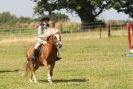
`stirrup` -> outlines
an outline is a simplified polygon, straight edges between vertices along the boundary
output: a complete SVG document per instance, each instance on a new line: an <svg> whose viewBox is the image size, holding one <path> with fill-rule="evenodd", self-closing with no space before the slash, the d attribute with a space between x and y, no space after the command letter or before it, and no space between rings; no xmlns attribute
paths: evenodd
<svg viewBox="0 0 133 89"><path fill-rule="evenodd" d="M57 56L56 60L59 61L57 60L63 59L61 57Z"/></svg>

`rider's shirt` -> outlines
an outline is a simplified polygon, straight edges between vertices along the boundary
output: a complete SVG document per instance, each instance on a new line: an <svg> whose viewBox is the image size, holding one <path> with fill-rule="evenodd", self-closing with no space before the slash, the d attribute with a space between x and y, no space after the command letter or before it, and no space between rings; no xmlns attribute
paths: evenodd
<svg viewBox="0 0 133 89"><path fill-rule="evenodd" d="M46 30L48 26L45 24L40 24L40 26L38 28L38 38L42 39L43 41L45 38L43 34L45 30Z"/></svg>

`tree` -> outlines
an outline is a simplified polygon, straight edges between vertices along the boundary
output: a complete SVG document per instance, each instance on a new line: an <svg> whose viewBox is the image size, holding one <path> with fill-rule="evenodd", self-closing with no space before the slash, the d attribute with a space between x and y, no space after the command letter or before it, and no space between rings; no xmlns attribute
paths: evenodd
<svg viewBox="0 0 133 89"><path fill-rule="evenodd" d="M10 23L23 22L21 23L27 22L31 22L35 20L32 18L26 17L20 16L22 17L18 17L14 15L9 12L2 12L4 13L0 13L0 23Z"/></svg>
<svg viewBox="0 0 133 89"><path fill-rule="evenodd" d="M26 17L21 16L21 17L18 18L18 21L23 23L26 22L32 22L34 20L32 18Z"/></svg>
<svg viewBox="0 0 133 89"><path fill-rule="evenodd" d="M12 15L8 12L2 12L4 13L0 13L0 23L3 23L12 22L10 23L15 22L17 21L17 17L14 15Z"/></svg>
<svg viewBox="0 0 133 89"><path fill-rule="evenodd" d="M64 15L66 14L56 13L52 13L50 19L56 22L57 21L65 21L69 19L68 16Z"/></svg>
<svg viewBox="0 0 133 89"><path fill-rule="evenodd" d="M124 12L124 13L129 15L129 16L133 18L133 0L113 0L112 5L113 8L114 6L114 10L115 9L119 12Z"/></svg>
<svg viewBox="0 0 133 89"><path fill-rule="evenodd" d="M73 13L74 12L81 18L81 22L84 23L91 23L96 21L97 16L102 13L105 8L106 10L111 2L111 0L33 0L36 1L37 5L35 8L35 13L38 14L42 14L45 12L43 11L48 11L50 15L53 11L63 9L66 9L68 11Z"/></svg>

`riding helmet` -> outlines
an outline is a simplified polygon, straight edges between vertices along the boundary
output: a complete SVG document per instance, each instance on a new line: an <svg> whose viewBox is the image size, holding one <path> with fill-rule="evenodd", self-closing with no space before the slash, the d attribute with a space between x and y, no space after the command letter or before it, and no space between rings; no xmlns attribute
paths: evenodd
<svg viewBox="0 0 133 89"><path fill-rule="evenodd" d="M40 20L41 22L45 20L50 20L50 17L47 15L42 15Z"/></svg>

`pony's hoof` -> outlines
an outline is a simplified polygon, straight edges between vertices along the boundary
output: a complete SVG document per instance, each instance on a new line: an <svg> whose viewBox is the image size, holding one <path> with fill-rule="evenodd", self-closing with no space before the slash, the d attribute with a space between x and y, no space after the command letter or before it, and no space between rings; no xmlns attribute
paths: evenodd
<svg viewBox="0 0 133 89"><path fill-rule="evenodd" d="M21 75L22 77L26 77L26 73L22 72Z"/></svg>
<svg viewBox="0 0 133 89"><path fill-rule="evenodd" d="M29 79L29 82L33 83L33 80L31 79Z"/></svg>
<svg viewBox="0 0 133 89"><path fill-rule="evenodd" d="M37 81L34 81L34 83L37 83Z"/></svg>
<svg viewBox="0 0 133 89"><path fill-rule="evenodd" d="M48 80L48 81L51 85L53 83L52 80Z"/></svg>

